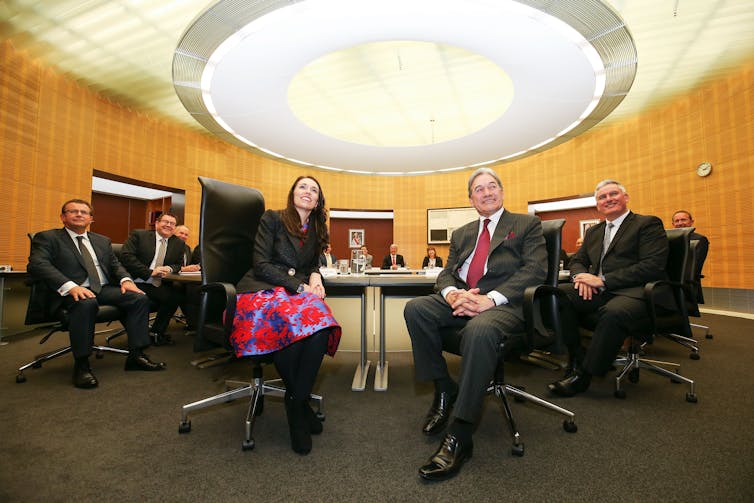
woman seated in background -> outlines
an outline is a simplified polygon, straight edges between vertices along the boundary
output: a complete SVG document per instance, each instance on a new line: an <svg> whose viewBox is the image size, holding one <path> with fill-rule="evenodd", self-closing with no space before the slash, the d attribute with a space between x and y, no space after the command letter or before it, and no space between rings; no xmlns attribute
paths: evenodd
<svg viewBox="0 0 754 503"><path fill-rule="evenodd" d="M427 247L427 255L424 259L422 264L422 268L427 268L442 267L443 263L441 258L436 256L436 249L433 247Z"/></svg>
<svg viewBox="0 0 754 503"><path fill-rule="evenodd" d="M333 356L340 341L341 329L324 300L325 290L318 269L319 253L329 241L325 200L319 184L313 177L301 176L295 182L288 193L286 209L280 210L267 210L261 218L255 241L253 266L238 283L236 310L230 341L237 356L271 354L273 362L286 387L285 404L293 451L303 455L309 453L312 447L311 434L320 434L324 426L309 405L310 395L325 353Z"/></svg>

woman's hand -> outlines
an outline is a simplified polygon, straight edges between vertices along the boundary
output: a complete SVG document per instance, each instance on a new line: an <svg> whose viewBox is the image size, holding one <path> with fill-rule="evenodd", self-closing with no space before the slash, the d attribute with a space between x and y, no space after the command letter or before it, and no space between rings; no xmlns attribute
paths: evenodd
<svg viewBox="0 0 754 503"><path fill-rule="evenodd" d="M322 283L322 279L320 274L315 272L310 275L309 285L305 285L305 290L313 293L319 297L320 299L324 299L326 295L324 287Z"/></svg>

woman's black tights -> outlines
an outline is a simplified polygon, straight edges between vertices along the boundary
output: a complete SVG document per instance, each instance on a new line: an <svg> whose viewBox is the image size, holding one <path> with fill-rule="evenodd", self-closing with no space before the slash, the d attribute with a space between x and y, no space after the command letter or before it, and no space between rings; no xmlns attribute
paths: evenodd
<svg viewBox="0 0 754 503"><path fill-rule="evenodd" d="M311 392L328 345L329 329L325 329L294 343L273 354L273 362L284 383L289 394L297 400L307 400Z"/></svg>

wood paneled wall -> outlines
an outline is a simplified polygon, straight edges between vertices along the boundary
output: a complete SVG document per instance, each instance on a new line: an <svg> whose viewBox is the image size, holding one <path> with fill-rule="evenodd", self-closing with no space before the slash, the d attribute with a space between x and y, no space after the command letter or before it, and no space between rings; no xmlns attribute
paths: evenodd
<svg viewBox="0 0 754 503"><path fill-rule="evenodd" d="M92 169L186 189L186 223L197 230L200 192L197 176L202 175L259 188L264 193L268 207L281 208L294 177L311 171L246 151L224 143L205 133L197 132L162 119L116 105L16 50L8 40L0 43L0 160L3 194L0 200L0 262L24 269L28 253L27 232L59 226L59 207L64 200L75 197L90 198ZM525 212L528 201L556 198L565 195L591 192L598 181L607 177L620 180L630 190L630 208L639 213L656 214L668 222L674 210L683 208L693 212L699 231L709 236L712 244L706 267L707 286L754 289L754 255L751 236L752 198L754 191L754 59L730 74L661 105L647 113L610 126L601 126L542 154L496 167L505 185L506 207L512 211ZM394 238L409 263L420 263L426 249L426 208L468 205L466 186L469 171L412 177L380 177L312 171L323 186L329 207L394 210ZM715 165L711 177L696 177L694 167L704 160ZM438 254L447 257L447 247L438 247Z"/></svg>

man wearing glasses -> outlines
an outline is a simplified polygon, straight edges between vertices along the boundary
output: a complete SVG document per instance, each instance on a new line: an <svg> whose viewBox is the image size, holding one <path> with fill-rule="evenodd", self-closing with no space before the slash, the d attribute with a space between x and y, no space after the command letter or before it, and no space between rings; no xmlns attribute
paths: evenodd
<svg viewBox="0 0 754 503"><path fill-rule="evenodd" d="M75 387L87 389L98 387L98 381L90 369L89 360L93 343L96 315L100 305L115 305L125 312L124 325L127 331L129 354L125 364L125 370L142 370L149 371L164 370L166 364L153 362L142 351L151 344L148 335L149 301L142 291L138 289L113 252L110 239L105 236L86 231L93 220L93 210L89 202L79 199L73 199L63 204L60 217L64 227L36 233L32 241L31 252L27 269L33 279L44 282L50 289L49 297L45 305L51 314L62 308L68 309L69 333L74 361L73 383Z"/></svg>
<svg viewBox="0 0 754 503"><path fill-rule="evenodd" d="M134 230L122 247L121 261L137 284L158 307L157 313L149 332L154 345L166 345L174 343L166 330L183 297L181 291L161 281L167 274L180 272L185 248L185 243L174 234L177 222L176 217L169 213L163 213L155 223L155 230Z"/></svg>

